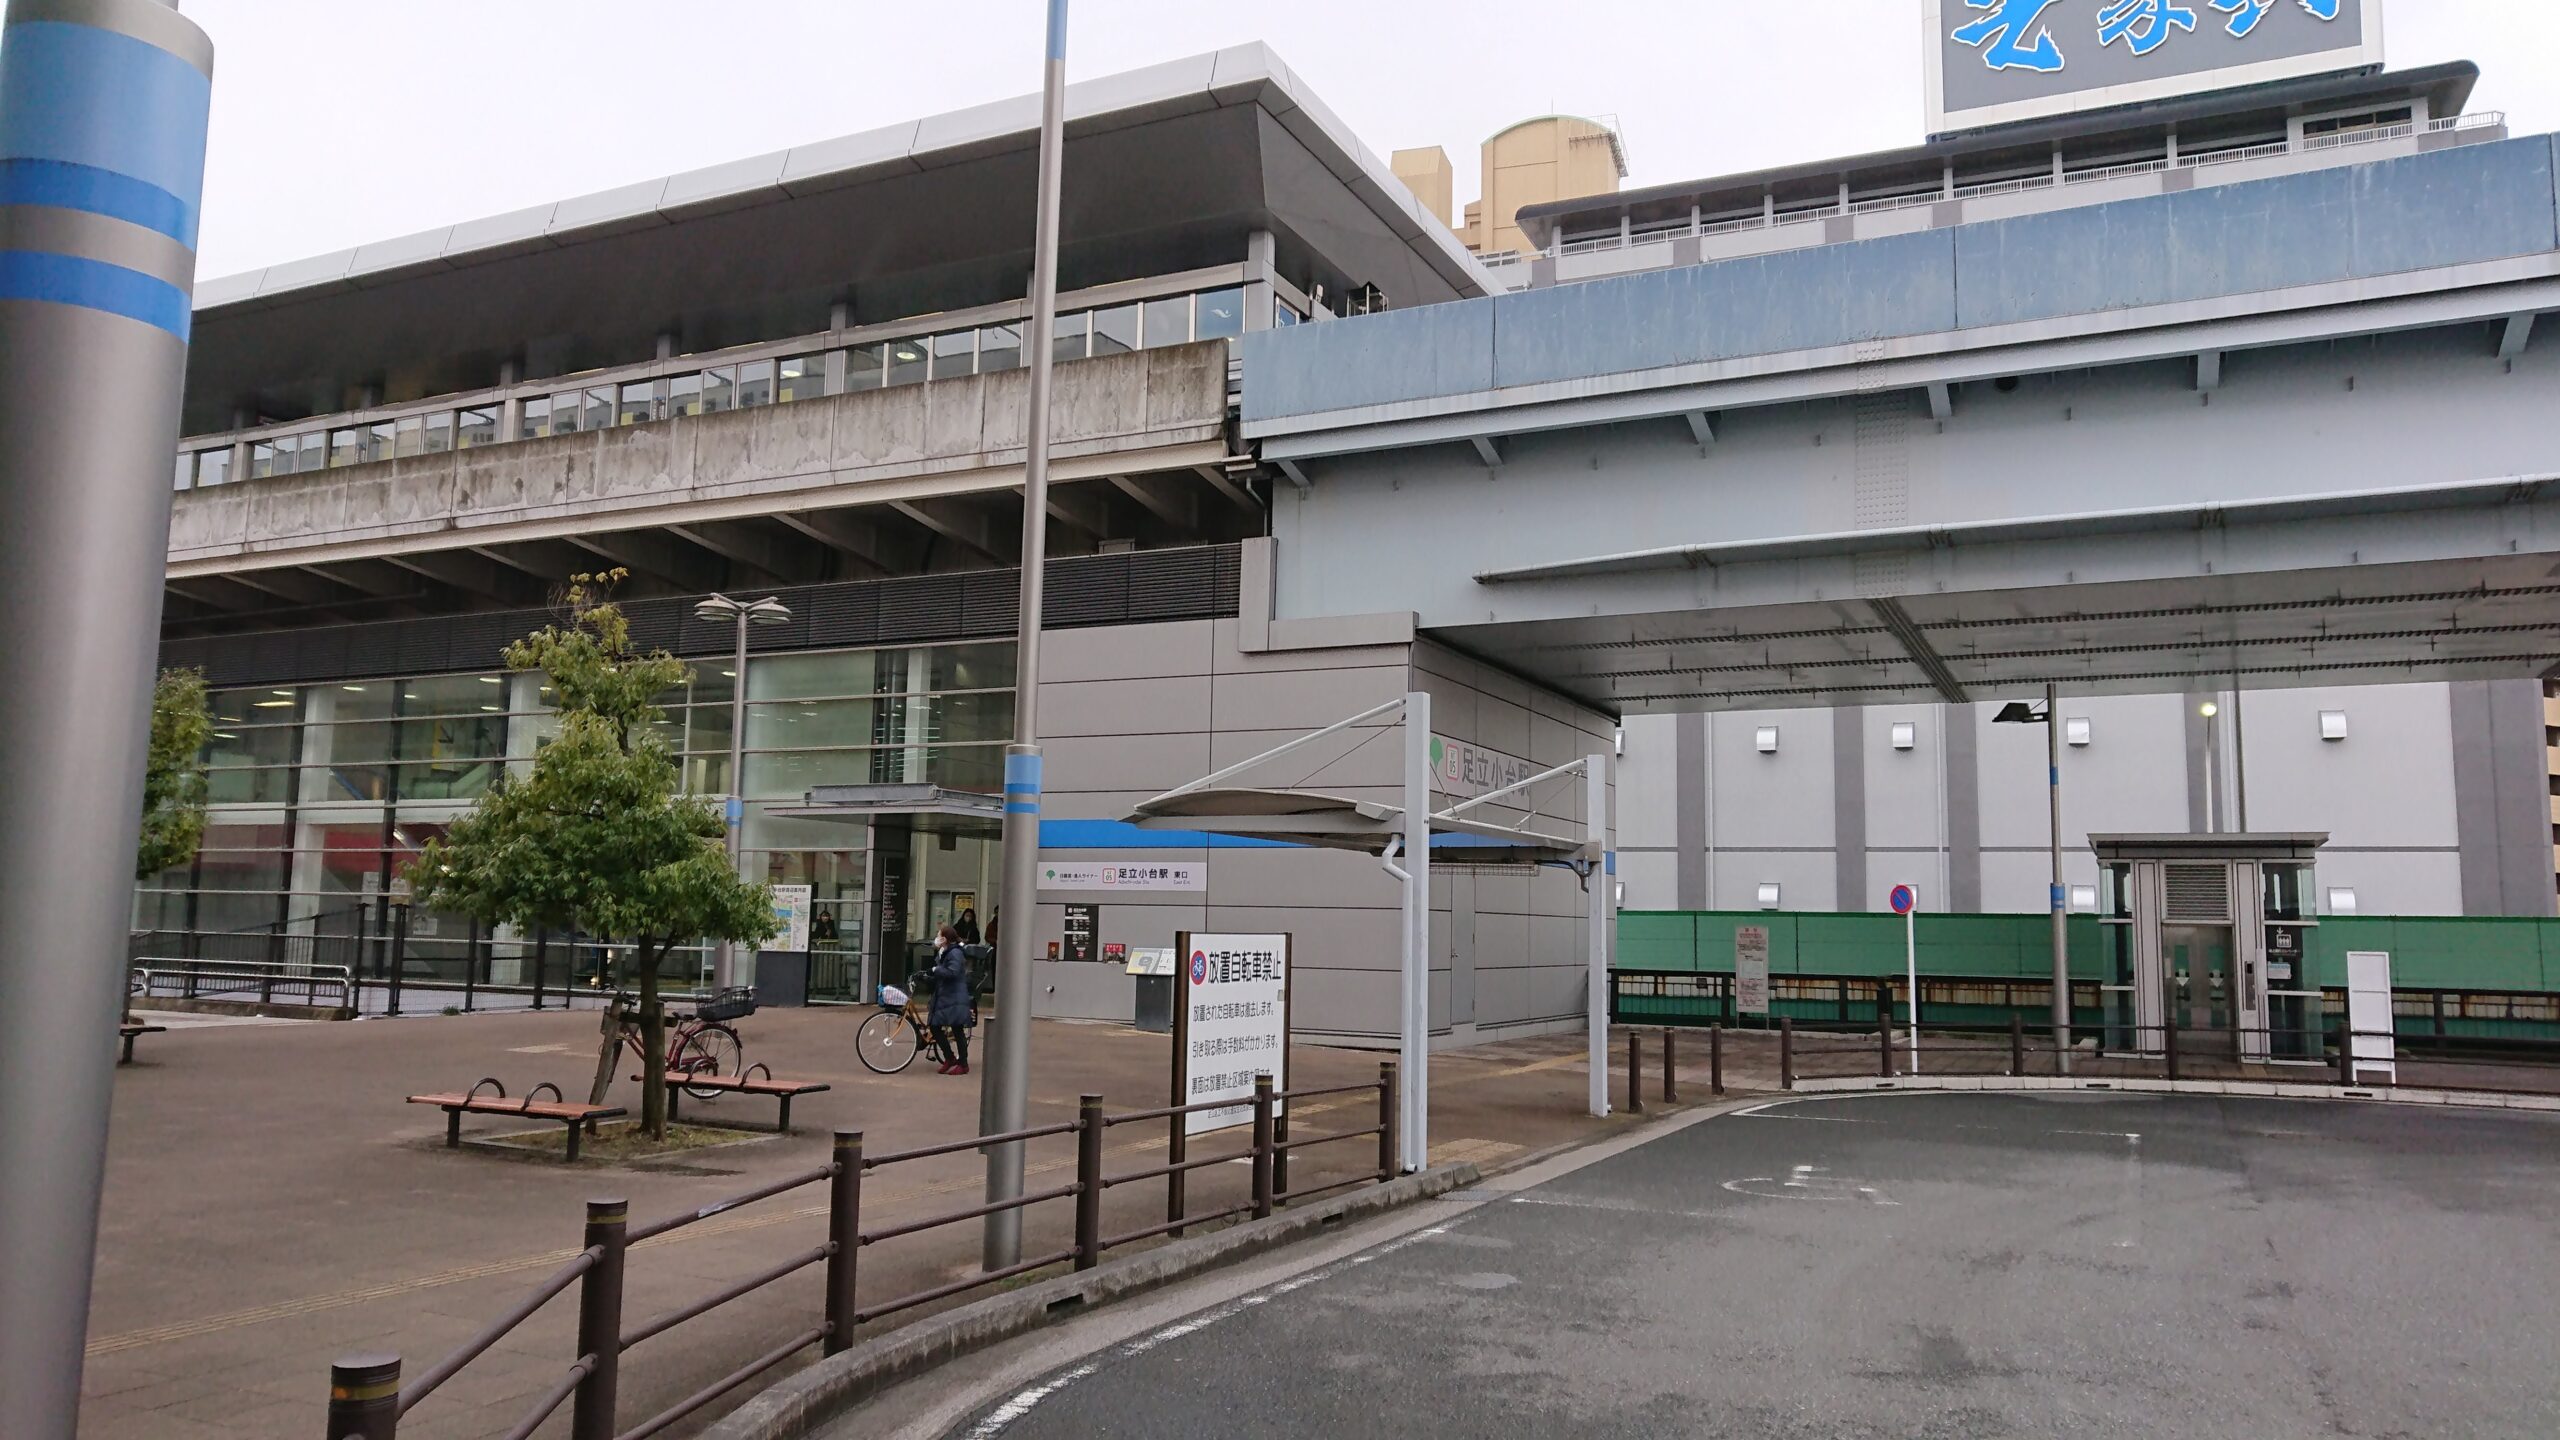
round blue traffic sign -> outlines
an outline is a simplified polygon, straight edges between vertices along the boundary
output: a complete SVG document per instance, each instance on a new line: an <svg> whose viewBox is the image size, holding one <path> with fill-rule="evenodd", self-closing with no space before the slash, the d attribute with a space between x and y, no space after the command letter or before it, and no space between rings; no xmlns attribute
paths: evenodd
<svg viewBox="0 0 2560 1440"><path fill-rule="evenodd" d="M1917 898L1915 888L1907 884L1895 885L1890 893L1889 904L1896 915L1908 915L1916 908Z"/></svg>

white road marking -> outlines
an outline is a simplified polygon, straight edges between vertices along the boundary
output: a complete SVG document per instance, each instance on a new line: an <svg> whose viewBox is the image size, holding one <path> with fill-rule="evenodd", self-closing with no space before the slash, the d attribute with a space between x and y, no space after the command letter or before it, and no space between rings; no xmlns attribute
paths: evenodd
<svg viewBox="0 0 2560 1440"><path fill-rule="evenodd" d="M1849 1179L1827 1175L1822 1167L1798 1164L1784 1182L1770 1176L1752 1177L1723 1182L1721 1188L1733 1193L1761 1198L1820 1201L1843 1201L1862 1198L1877 1206L1898 1207L1901 1203L1885 1197L1877 1187ZM1745 1188L1772 1185L1780 1187L1774 1190Z"/></svg>
<svg viewBox="0 0 2560 1440"><path fill-rule="evenodd" d="M1449 1225L1428 1227L1361 1253L1203 1312L1130 1341L1039 1384L1025 1388L989 1412L968 1434L969 1440L992 1440L1051 1396L1099 1372L1110 1360L1133 1358L1344 1271L1448 1232Z"/></svg>
<svg viewBox="0 0 2560 1440"><path fill-rule="evenodd" d="M519 1047L510 1047L508 1053L523 1054L547 1054L570 1052L574 1047L563 1042Z"/></svg>

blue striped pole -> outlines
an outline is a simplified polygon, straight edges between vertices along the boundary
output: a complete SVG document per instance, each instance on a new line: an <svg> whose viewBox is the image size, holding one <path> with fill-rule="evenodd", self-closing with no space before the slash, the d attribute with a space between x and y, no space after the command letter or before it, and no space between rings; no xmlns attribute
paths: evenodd
<svg viewBox="0 0 2560 1440"><path fill-rule="evenodd" d="M0 676L0 988L16 1031L40 1042L0 1047L0 1089L11 1105L0 1139L0 1431L12 1440L69 1440L76 1425L162 591L171 487L189 331L213 50L205 34L161 0L10 0L0 27Z"/></svg>

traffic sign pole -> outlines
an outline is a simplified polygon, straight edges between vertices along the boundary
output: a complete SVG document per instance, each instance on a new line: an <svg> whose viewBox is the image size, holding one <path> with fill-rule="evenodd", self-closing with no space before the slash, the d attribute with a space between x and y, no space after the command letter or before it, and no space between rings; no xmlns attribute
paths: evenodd
<svg viewBox="0 0 2560 1440"><path fill-rule="evenodd" d="M1909 1034L1910 1074L1920 1075L1919 994L1916 964L1916 914L1918 895L1916 886L1903 884L1895 886L1890 897L1892 908L1904 917L1906 924L1906 967Z"/></svg>

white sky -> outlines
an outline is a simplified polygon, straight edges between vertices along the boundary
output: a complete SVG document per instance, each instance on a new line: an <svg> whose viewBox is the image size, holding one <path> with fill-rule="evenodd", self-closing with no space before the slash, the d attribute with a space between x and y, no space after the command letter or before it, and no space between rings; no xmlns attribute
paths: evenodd
<svg viewBox="0 0 2560 1440"><path fill-rule="evenodd" d="M219 48L199 273L221 276L1038 89L1043 0L725 0L183 0ZM1436 143L1450 151L1462 204L1475 196L1475 145L1513 120L1559 111L1619 117L1628 143L1632 187L1912 144L1924 136L1916 0L1303 0L1076 0L1069 55L1071 78L1100 75L1256 39L1266 41L1377 152ZM2560 130L2560 5L2550 0L2389 0L2388 54L2393 68L2472 58L2485 71L2472 108L2505 109L2517 134Z"/></svg>

